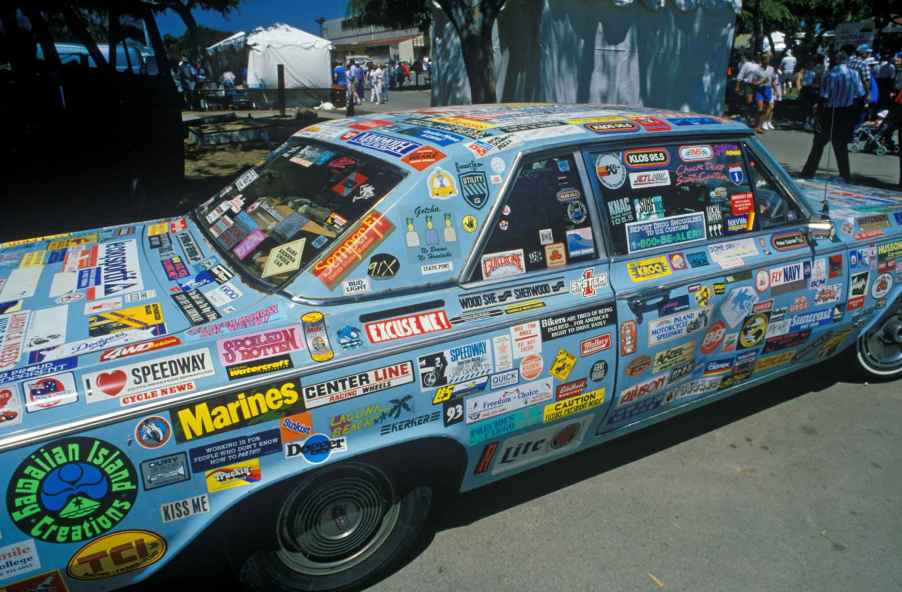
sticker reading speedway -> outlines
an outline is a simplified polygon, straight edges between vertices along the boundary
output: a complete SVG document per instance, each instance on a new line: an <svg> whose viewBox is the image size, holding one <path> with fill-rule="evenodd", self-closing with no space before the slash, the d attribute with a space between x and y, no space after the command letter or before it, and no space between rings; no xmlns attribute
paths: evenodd
<svg viewBox="0 0 902 592"><path fill-rule="evenodd" d="M214 375L215 369L210 351L207 347L169 356L136 363L107 370L87 374L83 376L86 398L88 404L118 399L122 405L128 405L180 392L187 392L194 389L193 380Z"/></svg>
<svg viewBox="0 0 902 592"><path fill-rule="evenodd" d="M359 396L381 391L401 385L412 383L414 379L413 364L411 360L394 364L309 385L303 386L302 390L305 402L308 409L343 401Z"/></svg>

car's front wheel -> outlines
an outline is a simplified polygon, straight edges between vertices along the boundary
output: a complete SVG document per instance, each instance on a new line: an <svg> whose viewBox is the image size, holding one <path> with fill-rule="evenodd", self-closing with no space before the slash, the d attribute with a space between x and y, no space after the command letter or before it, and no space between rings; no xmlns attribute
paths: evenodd
<svg viewBox="0 0 902 592"><path fill-rule="evenodd" d="M289 592L343 590L365 582L411 552L426 524L432 499L431 487L420 484L404 485L380 468L365 463L347 462L317 471L302 480L283 500L274 522L271 548L256 552L247 559L241 569L241 580L250 590Z"/></svg>
<svg viewBox="0 0 902 592"><path fill-rule="evenodd" d="M902 309L899 309L885 317L867 332L859 337L856 348L857 359L864 372L872 377L887 379L902 376Z"/></svg>

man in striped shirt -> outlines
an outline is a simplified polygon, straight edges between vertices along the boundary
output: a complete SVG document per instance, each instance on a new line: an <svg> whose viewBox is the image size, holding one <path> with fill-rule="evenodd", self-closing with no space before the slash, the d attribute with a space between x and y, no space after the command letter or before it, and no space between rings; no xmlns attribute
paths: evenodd
<svg viewBox="0 0 902 592"><path fill-rule="evenodd" d="M850 170L848 154L848 144L851 139L852 131L862 106L862 99L866 97L862 82L857 72L847 66L847 55L840 51L832 61L834 65L824 77L821 87L816 130L810 153L801 173L804 178L814 176L825 146L828 142L832 143L841 177L846 181L850 181Z"/></svg>

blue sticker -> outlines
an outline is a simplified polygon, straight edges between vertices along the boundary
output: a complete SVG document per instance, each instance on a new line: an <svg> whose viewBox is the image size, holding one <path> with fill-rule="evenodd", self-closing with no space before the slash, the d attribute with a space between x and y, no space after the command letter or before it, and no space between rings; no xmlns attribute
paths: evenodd
<svg viewBox="0 0 902 592"><path fill-rule="evenodd" d="M731 182L736 185L742 185L744 182L744 172L741 165L732 165L728 167L728 171Z"/></svg>
<svg viewBox="0 0 902 592"><path fill-rule="evenodd" d="M314 239L311 244L314 248L319 249L323 247L327 243L328 239L325 236L321 235Z"/></svg>
<svg viewBox="0 0 902 592"><path fill-rule="evenodd" d="M275 453L283 450L280 438L280 430L278 428L216 442L189 450L192 473L197 473L227 465Z"/></svg>
<svg viewBox="0 0 902 592"><path fill-rule="evenodd" d="M48 257L47 264L51 264L61 262L63 261L67 252L67 249L60 250L55 250L50 252Z"/></svg>
<svg viewBox="0 0 902 592"><path fill-rule="evenodd" d="M323 434L314 434L302 442L291 442L284 445L285 457L289 459L301 456L310 464L319 464L328 460L333 453L347 451L347 441L345 437L330 438Z"/></svg>
<svg viewBox="0 0 902 592"><path fill-rule="evenodd" d="M339 344L343 349L354 349L362 345L362 334L359 328L347 325L337 331L337 333Z"/></svg>
<svg viewBox="0 0 902 592"><path fill-rule="evenodd" d="M567 206L567 215L569 220L574 224L582 224L587 218L587 210L581 201L576 202L570 202Z"/></svg>
<svg viewBox="0 0 902 592"><path fill-rule="evenodd" d="M349 143L373 150L399 157L405 155L422 146L421 144L414 142L397 138L383 134L368 131L359 134L350 139Z"/></svg>
<svg viewBox="0 0 902 592"><path fill-rule="evenodd" d="M57 373L77 367L78 357L69 357L57 360L44 362L0 372L0 384L23 380L50 374Z"/></svg>
<svg viewBox="0 0 902 592"><path fill-rule="evenodd" d="M894 217L896 224L901 225L902 225L902 212L894 212Z"/></svg>
<svg viewBox="0 0 902 592"><path fill-rule="evenodd" d="M680 126L714 125L720 124L720 121L709 117L682 117L680 118L668 118L667 120L675 125Z"/></svg>
<svg viewBox="0 0 902 592"><path fill-rule="evenodd" d="M396 131L399 133L408 136L414 137L431 142L440 146L448 146L465 140L465 137L451 132L418 127L407 127Z"/></svg>
<svg viewBox="0 0 902 592"><path fill-rule="evenodd" d="M630 253L706 239L705 218L703 213L698 212L656 220L635 222L626 224L628 251Z"/></svg>
<svg viewBox="0 0 902 592"><path fill-rule="evenodd" d="M557 165L559 172L566 173L570 171L570 165L568 160L564 159L556 159L555 161Z"/></svg>
<svg viewBox="0 0 902 592"><path fill-rule="evenodd" d="M688 253L686 256L687 261L692 268L703 267L710 265L710 264L706 251L702 251L700 252Z"/></svg>

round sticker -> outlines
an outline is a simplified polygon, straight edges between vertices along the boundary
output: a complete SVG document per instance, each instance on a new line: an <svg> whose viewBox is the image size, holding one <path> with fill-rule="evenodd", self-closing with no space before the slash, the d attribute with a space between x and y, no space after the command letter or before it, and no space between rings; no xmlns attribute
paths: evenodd
<svg viewBox="0 0 902 592"><path fill-rule="evenodd" d="M750 315L745 320L739 334L739 346L744 349L756 347L762 343L766 334L768 325L768 315L764 313Z"/></svg>
<svg viewBox="0 0 902 592"><path fill-rule="evenodd" d="M585 206L581 201L567 203L567 215L569 220L574 224L581 224L587 220L587 210Z"/></svg>
<svg viewBox="0 0 902 592"><path fill-rule="evenodd" d="M499 157L493 157L490 162L490 166L494 173L500 174L505 171L506 165L503 159Z"/></svg>
<svg viewBox="0 0 902 592"><path fill-rule="evenodd" d="M708 328L701 343L700 350L703 354L711 354L720 346L724 339L727 327L723 321L718 320Z"/></svg>
<svg viewBox="0 0 902 592"><path fill-rule="evenodd" d="M567 446L575 439L579 436L582 427L582 423L573 423L564 427L555 434L551 439L549 446L553 451Z"/></svg>
<svg viewBox="0 0 902 592"><path fill-rule="evenodd" d="M499 229L503 231L507 231L509 228L509 224L508 220L504 219L502 219L499 223Z"/></svg>
<svg viewBox="0 0 902 592"><path fill-rule="evenodd" d="M871 293L874 299L880 299L885 297L893 287L893 276L887 273L883 273L878 276L873 284Z"/></svg>
<svg viewBox="0 0 902 592"><path fill-rule="evenodd" d="M136 470L128 457L118 448L102 440L84 437L72 437L54 441L38 449L21 462L10 477L7 493L7 507L10 518L18 528L28 536L49 543L77 543L95 538L111 530L123 521L135 504L138 491Z"/></svg>
<svg viewBox="0 0 902 592"><path fill-rule="evenodd" d="M595 362L591 368L590 375L592 381L597 382L603 380L606 376L608 371L608 367L607 362L603 360L598 360L600 361Z"/></svg>
<svg viewBox="0 0 902 592"><path fill-rule="evenodd" d="M436 168L427 178L427 182L429 189L430 197L434 199L447 199L458 195L454 179L450 173L440 168Z"/></svg>
<svg viewBox="0 0 902 592"><path fill-rule="evenodd" d="M615 190L623 186L627 178L626 167L622 164L620 155L616 153L598 155L595 166L597 176L602 185L608 189Z"/></svg>
<svg viewBox="0 0 902 592"><path fill-rule="evenodd" d="M763 292L767 291L770 285L769 282L769 274L767 270L760 270L756 273L755 284L756 290L763 293Z"/></svg>
<svg viewBox="0 0 902 592"><path fill-rule="evenodd" d="M367 268L367 272L370 277L376 279L387 279L395 277L400 268L400 263L396 257L387 253L377 253L370 258Z"/></svg>
<svg viewBox="0 0 902 592"><path fill-rule="evenodd" d="M543 370L543 360L542 356L535 354L530 354L522 359L520 365L520 373L524 380L528 381L536 379L540 375Z"/></svg>
<svg viewBox="0 0 902 592"><path fill-rule="evenodd" d="M142 447L148 449L156 449L165 445L169 440L172 433L172 429L170 423L164 418L160 416L151 416L141 420L136 426L134 435L136 442Z"/></svg>
<svg viewBox="0 0 902 592"><path fill-rule="evenodd" d="M478 226L477 218L472 215L466 215L462 218L461 222L463 230L469 233L475 232Z"/></svg>

